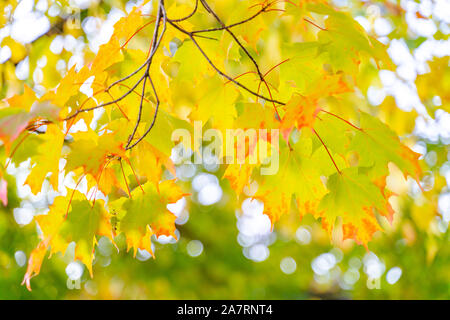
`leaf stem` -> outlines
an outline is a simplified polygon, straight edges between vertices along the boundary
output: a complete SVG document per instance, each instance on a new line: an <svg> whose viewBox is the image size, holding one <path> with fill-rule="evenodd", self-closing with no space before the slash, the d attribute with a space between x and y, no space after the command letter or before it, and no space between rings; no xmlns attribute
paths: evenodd
<svg viewBox="0 0 450 320"><path fill-rule="evenodd" d="M341 176L342 174L342 173L339 169L335 161L327 147L319 135L315 130L316 129L311 129L318 138L326 150L337 171Z"/></svg>

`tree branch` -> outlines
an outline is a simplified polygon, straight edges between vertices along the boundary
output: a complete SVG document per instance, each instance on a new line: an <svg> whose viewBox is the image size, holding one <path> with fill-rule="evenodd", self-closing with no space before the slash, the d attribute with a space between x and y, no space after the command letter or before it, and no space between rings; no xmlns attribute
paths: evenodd
<svg viewBox="0 0 450 320"><path fill-rule="evenodd" d="M164 1L160 0L158 7L158 10L155 27L152 40L152 47L146 70L144 76L144 80L141 98L140 101L139 111L138 118L135 125L134 129L127 142L126 149L128 149L130 144L134 137L139 126L141 120L143 105L143 101L145 94L146 79L151 77L149 77L149 72L153 57L155 53L158 48L166 29L166 24L167 18L163 6L163 2ZM160 26L161 14L164 20L163 24L163 29L159 38L157 42L158 33Z"/></svg>

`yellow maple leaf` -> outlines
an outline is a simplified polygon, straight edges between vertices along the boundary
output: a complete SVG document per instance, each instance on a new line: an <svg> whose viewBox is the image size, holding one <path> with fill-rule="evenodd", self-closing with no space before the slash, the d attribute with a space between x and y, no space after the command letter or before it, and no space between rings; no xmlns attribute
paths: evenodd
<svg viewBox="0 0 450 320"><path fill-rule="evenodd" d="M33 166L29 175L24 183L30 186L32 193L37 194L41 190L43 181L44 181L48 173L51 173L49 180L54 189L58 190L59 161L64 140L64 134L58 126L54 124L49 124L47 130L43 138L44 142L38 147L39 154L32 159Z"/></svg>

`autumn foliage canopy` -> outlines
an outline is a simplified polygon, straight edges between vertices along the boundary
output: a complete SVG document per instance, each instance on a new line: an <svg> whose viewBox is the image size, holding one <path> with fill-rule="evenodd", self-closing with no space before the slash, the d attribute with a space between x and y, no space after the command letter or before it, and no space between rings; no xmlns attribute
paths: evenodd
<svg viewBox="0 0 450 320"><path fill-rule="evenodd" d="M92 265L98 237L105 236L112 240L123 232L128 249L136 254L138 248L151 252L151 235L175 236L175 216L166 206L190 195L177 180L172 150L179 142L172 140L172 132L180 127L192 132L194 121L201 121L204 127L224 132L228 129L279 129L279 143L268 147L279 157L279 168L275 174L265 175L259 174L263 161L226 164L222 178L227 180L239 200L252 181L259 185L252 197L264 203L264 213L269 216L274 229L280 217L296 212L300 218L311 213L331 236L338 229L344 239L352 239L367 248L375 232L381 230L380 218L392 222L394 212L388 199L394 194L385 187L391 162L404 174L418 181L422 175L418 156L381 120L364 107L365 83L359 79L366 70L393 68L386 46L370 35L347 13L337 9L326 0L244 0L154 0L149 7L147 0L117 22L110 40L101 46L96 54L86 52L83 65L73 65L58 83L48 83L43 94L37 94L26 84L22 93L5 99L0 110L1 156L7 164L0 170L2 206L7 204L7 181L2 178L8 165L31 158L32 169L25 182L34 194L39 193L45 180L57 191L64 176L72 175L73 188L55 198L47 214L35 216L40 229L40 241L29 257L24 283L30 288L30 279L39 273L44 257L59 252L64 253L71 242L75 242L75 258L83 262L93 277ZM85 194L77 189L81 181L87 181L89 193ZM257 138L256 145L265 145L272 140ZM253 147L245 149L245 159L251 158ZM192 152L201 154L201 145Z"/></svg>

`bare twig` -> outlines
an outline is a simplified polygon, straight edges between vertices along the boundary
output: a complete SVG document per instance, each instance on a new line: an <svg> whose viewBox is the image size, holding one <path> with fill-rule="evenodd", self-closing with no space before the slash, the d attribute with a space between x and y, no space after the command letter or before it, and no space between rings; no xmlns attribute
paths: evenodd
<svg viewBox="0 0 450 320"><path fill-rule="evenodd" d="M122 100L130 94L144 79L144 74L137 82L133 87L120 97L112 101L107 102L94 107L83 109L79 109L71 115L62 120L66 121L76 117L79 114L83 112L87 112L113 104L114 104Z"/></svg>
<svg viewBox="0 0 450 320"><path fill-rule="evenodd" d="M182 18L176 19L171 19L172 22L181 22L186 20L193 16L197 11L198 7L198 0L196 0L195 6L192 12L186 16Z"/></svg>
<svg viewBox="0 0 450 320"><path fill-rule="evenodd" d="M77 111L62 120L66 121L74 118L79 114L83 112L87 112L110 105L115 104L124 99L133 92L139 95L135 90L142 82L142 94L140 94L140 99L138 116L133 130L128 139L125 149L129 150L134 147L147 136L155 125L161 101L160 102L157 90L150 74L150 70L154 56L159 48L166 29L167 23L182 33L187 35L210 66L221 76L258 98L263 99L274 104L275 111L277 110L275 104L282 105L286 104L273 98L269 88L269 85L264 78L270 70L266 74L262 74L259 65L255 59L237 37L230 29L236 26L241 25L254 19L262 13L271 11L270 6L277 2L275 1L261 5L261 9L250 17L244 20L229 25L225 25L218 15L214 12L205 0L196 0L194 10L184 17L176 19L168 19L164 4L164 0L159 0L155 25L149 51L148 57L144 63L135 70L126 76L111 83L104 91L109 93L110 88L131 78L145 68L145 72L132 87L126 86L128 90L120 97L90 108L83 109L83 104ZM271 97L267 97L257 92L236 80L238 77L233 78L222 71L215 65L200 45L196 38L201 38L218 40L201 34L220 30L224 30L231 35L233 39L244 52L253 64L257 72L251 71L247 73L254 73L258 75L260 83L264 83ZM198 11L199 1L208 13L214 16L221 27L192 31L188 31L176 23L187 20L193 16ZM134 139L138 131L142 118L144 101L149 102L145 98L145 94L147 79L150 84L154 95L156 104L152 122L141 137ZM163 25L161 30L161 22Z"/></svg>
<svg viewBox="0 0 450 320"><path fill-rule="evenodd" d="M192 31L192 35L193 34L218 31L227 29L235 27L246 23L254 19L264 12L267 12L267 9L274 3L271 3L264 5L260 10L250 17L244 20L228 25L227 26L223 25L220 27L212 28L208 29L196 30Z"/></svg>
<svg viewBox="0 0 450 320"><path fill-rule="evenodd" d="M160 103L160 101L158 97L156 89L152 80L150 76L149 75L149 80L153 90L155 96L156 104L155 110L152 122L149 127L143 135L135 142L131 145L126 147L127 151L128 150L132 148L145 138L154 126L155 124L158 112Z"/></svg>
<svg viewBox="0 0 450 320"><path fill-rule="evenodd" d="M158 8L157 19L153 35L152 42L152 47L146 70L144 75L144 79L141 99L140 100L139 112L137 121L132 133L129 137L126 147L127 150L129 146L135 135L140 123L142 114L144 95L145 97L145 91L146 81L149 76L149 72L153 57L155 53L158 48L164 34L166 27L166 23L167 19L165 11L163 7L163 1L161 0L159 3ZM160 25L161 16L163 16L163 29L159 37L158 41L156 41Z"/></svg>
<svg viewBox="0 0 450 320"><path fill-rule="evenodd" d="M256 61L247 49L239 40L235 34L230 30L230 27L227 27L224 23L218 16L210 7L206 1L207 0L200 0L203 6L222 26L231 36L234 40L244 52L251 61L253 64L255 68L260 79L260 81L264 83L269 93L271 101L273 98L268 85L263 75L260 70L258 63ZM274 109L278 116L280 119L280 117L276 108L275 103L274 105ZM270 6L268 3L267 7ZM263 7L263 9L266 8L266 7ZM259 94L259 89L258 92Z"/></svg>
<svg viewBox="0 0 450 320"><path fill-rule="evenodd" d="M150 64L149 64L147 68L146 75L144 80L142 89L142 93L140 101L138 116L137 120L132 133L129 137L127 143L126 148L126 150L133 139L135 134L136 134L138 128L141 120L143 105L143 99L145 94L146 82L148 75L147 75Z"/></svg>
<svg viewBox="0 0 450 320"><path fill-rule="evenodd" d="M194 35L190 32L182 28L174 23L170 20L167 20L169 23L171 25L181 32L187 35L192 40L194 44L207 61L216 72L231 82L235 83L237 85L248 92L255 96L263 99L267 101L276 103L280 105L285 105L285 103L277 100L271 99L262 95L259 94L231 77L223 72L219 69L215 65L210 59L203 49L200 46L194 37Z"/></svg>

